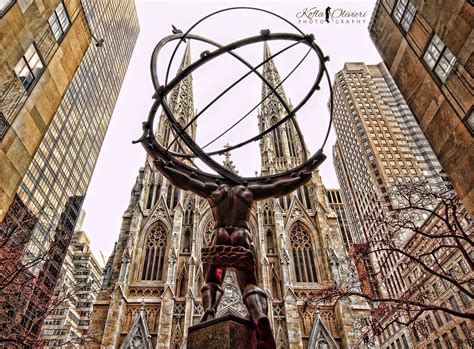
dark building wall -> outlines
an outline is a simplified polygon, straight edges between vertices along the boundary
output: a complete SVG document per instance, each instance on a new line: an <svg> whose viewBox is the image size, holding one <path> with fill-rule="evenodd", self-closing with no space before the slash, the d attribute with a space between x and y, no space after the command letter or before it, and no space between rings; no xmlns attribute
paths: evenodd
<svg viewBox="0 0 474 349"><path fill-rule="evenodd" d="M53 110L53 116L31 160L15 194L15 202L25 206L38 220L29 231L29 239L25 244L21 263L29 263L39 256L46 256L45 263L33 263L27 268L33 279L28 285L27 289L40 289L45 295L41 297L41 303L26 299L16 311L15 319L19 320L20 332L30 332L33 341L42 323L33 323L30 319L44 318L45 304L49 303L77 219L111 118L139 31L138 21L134 1L114 0L101 1L89 0L82 0L80 4L84 18L94 38L88 46L77 70L70 78L71 82L59 104ZM15 213L7 210L6 218Z"/></svg>
<svg viewBox="0 0 474 349"><path fill-rule="evenodd" d="M474 212L474 147L473 132L468 123L468 117L472 114L474 101L473 92L473 79L474 67L472 37L472 23L474 23L474 7L464 0L436 1L411 0L411 4L416 8L416 14L408 30L404 30L394 19L394 10L397 0L383 0L378 2L369 28L371 37L379 52L442 165L471 216ZM456 58L456 63L444 83L429 67L423 58L432 38L436 34Z"/></svg>

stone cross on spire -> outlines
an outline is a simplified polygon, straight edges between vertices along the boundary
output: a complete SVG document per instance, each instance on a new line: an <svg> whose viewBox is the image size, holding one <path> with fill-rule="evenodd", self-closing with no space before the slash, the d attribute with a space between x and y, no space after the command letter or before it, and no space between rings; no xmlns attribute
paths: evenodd
<svg viewBox="0 0 474 349"><path fill-rule="evenodd" d="M236 168L232 160L231 159L231 155L230 151L227 151L224 153L225 159L223 162L223 166L232 172L236 174L238 174L238 170L236 170ZM230 148L232 146L228 143L223 147L226 149Z"/></svg>

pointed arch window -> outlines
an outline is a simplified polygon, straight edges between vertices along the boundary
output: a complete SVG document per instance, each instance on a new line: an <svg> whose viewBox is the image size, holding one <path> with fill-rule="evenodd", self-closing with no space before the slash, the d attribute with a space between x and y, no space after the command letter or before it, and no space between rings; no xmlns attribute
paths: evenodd
<svg viewBox="0 0 474 349"><path fill-rule="evenodd" d="M269 228L266 231L265 235L267 248L267 253L270 254L275 254L274 238L273 233L273 229Z"/></svg>
<svg viewBox="0 0 474 349"><path fill-rule="evenodd" d="M179 200L180 196L180 189L172 185L170 185L168 186L167 197L167 204L168 208L173 209L175 208Z"/></svg>
<svg viewBox="0 0 474 349"><path fill-rule="evenodd" d="M177 297L185 297L187 292L187 270L184 266L181 270L178 280L176 288L176 291Z"/></svg>
<svg viewBox="0 0 474 349"><path fill-rule="evenodd" d="M298 198L303 205L308 209L313 209L313 205L311 199L309 190L307 186L302 186L297 190L297 194Z"/></svg>
<svg viewBox="0 0 474 349"><path fill-rule="evenodd" d="M318 281L316 273L312 240L306 228L300 224L296 224L292 229L290 235L290 240L292 249L295 273L297 282L316 282Z"/></svg>
<svg viewBox="0 0 474 349"><path fill-rule="evenodd" d="M190 226L184 228L183 238L182 247L182 252L186 254L186 253L189 254L191 249L191 239L192 231Z"/></svg>
<svg viewBox="0 0 474 349"><path fill-rule="evenodd" d="M183 224L187 226L192 226L193 224L194 214L194 210L192 202L189 202L186 208L184 215L184 219Z"/></svg>
<svg viewBox="0 0 474 349"><path fill-rule="evenodd" d="M152 206L154 190L154 185L153 180L148 187L148 194L147 198L146 209L150 209Z"/></svg>
<svg viewBox="0 0 474 349"><path fill-rule="evenodd" d="M274 299L282 299L282 290L281 279L280 279L278 274L275 269L273 269L272 274L272 295Z"/></svg>
<svg viewBox="0 0 474 349"><path fill-rule="evenodd" d="M274 223L273 211L271 206L267 203L266 203L263 210L263 224L266 225L273 225Z"/></svg>
<svg viewBox="0 0 474 349"><path fill-rule="evenodd" d="M214 223L213 219L209 219L206 225L204 236L203 246L210 246L212 242L213 236L214 227Z"/></svg>
<svg viewBox="0 0 474 349"><path fill-rule="evenodd" d="M163 131L162 145L165 147L167 147L169 142L170 128L170 126L166 120L163 125L164 130Z"/></svg>
<svg viewBox="0 0 474 349"><path fill-rule="evenodd" d="M275 152L277 157L282 157L283 155L283 145L282 140L281 131L279 127L276 127L272 132L274 140L274 146ZM277 119L275 118L273 118L271 123L274 125L277 123Z"/></svg>
<svg viewBox="0 0 474 349"><path fill-rule="evenodd" d="M290 123L288 123L285 128L288 142L289 150L289 155L292 157L296 157L296 150L294 136L293 131L291 127Z"/></svg>
<svg viewBox="0 0 474 349"><path fill-rule="evenodd" d="M149 281L158 280L162 280L164 263L167 244L167 230L163 223L158 222L150 229L145 245L145 251L141 279Z"/></svg>

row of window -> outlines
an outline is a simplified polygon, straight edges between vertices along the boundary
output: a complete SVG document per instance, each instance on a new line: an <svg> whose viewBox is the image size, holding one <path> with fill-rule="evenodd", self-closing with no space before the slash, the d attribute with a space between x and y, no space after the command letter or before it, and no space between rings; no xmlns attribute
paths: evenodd
<svg viewBox="0 0 474 349"><path fill-rule="evenodd" d="M447 79L457 61L455 57L438 35L434 34L423 56L424 61L431 71L433 71L436 76L443 84ZM404 32L408 32L415 17L416 13L416 7L408 0L398 0L393 12L392 15L395 20L401 27Z"/></svg>
<svg viewBox="0 0 474 349"><path fill-rule="evenodd" d="M292 247L295 273L297 282L317 282L318 280L314 249L312 239L307 229L302 224L297 224L292 229L290 235L290 242ZM167 228L163 223L158 222L151 228L146 240L145 251L142 263L141 280L149 281L162 280L164 275L163 270L165 266L165 259L167 251ZM273 232L271 228L266 230L267 248L269 253L274 253ZM210 242L207 238L206 245Z"/></svg>
<svg viewBox="0 0 474 349"><path fill-rule="evenodd" d="M16 75L21 82L25 90L29 90L39 78L45 67L44 63L39 53L35 43L33 42L26 51L14 68L14 71ZM70 20L62 2L60 3L51 16L48 21L51 30L57 42L61 40L70 26ZM8 1L0 1L0 16L2 10Z"/></svg>

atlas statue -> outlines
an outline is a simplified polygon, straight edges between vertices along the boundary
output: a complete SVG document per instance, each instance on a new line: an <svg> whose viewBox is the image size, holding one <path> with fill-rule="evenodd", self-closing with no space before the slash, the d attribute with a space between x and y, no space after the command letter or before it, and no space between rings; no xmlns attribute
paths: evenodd
<svg viewBox="0 0 474 349"><path fill-rule="evenodd" d="M325 63L328 59L314 41L314 36L305 34L290 22L279 16L265 10L246 7L240 7L216 11L200 20L184 33L173 26L173 35L167 36L159 42L153 51L151 69L153 85L155 89L154 102L147 121L143 123L144 134L137 142L141 142L152 159L155 166L172 184L184 190L188 190L207 200L210 206L215 223L211 245L201 249L201 259L204 265L205 283L201 289L204 312L200 322L204 322L215 319L218 305L223 295L222 285L227 269L234 268L243 299L255 328L257 349L272 349L276 347L268 314L267 294L258 285L256 254L249 227L249 220L252 208L255 201L281 197L292 192L310 180L312 173L324 160L323 148L329 134L331 122L330 117L325 138L321 147L310 158L307 153L301 132L293 117L320 87L323 76L327 79L330 95L330 110L332 110L332 95L330 79ZM176 118L168 104L167 97L179 83L202 65L224 54L229 54L250 69L244 77L251 74L257 75L271 92L264 97L257 107L268 97L273 96L279 101L286 113L275 123L255 136L233 146L206 153L185 131L203 112L220 98L215 99L206 106L184 126ZM215 161L212 155L220 155L261 139L286 122L293 123L301 144L302 159L299 165L286 171L270 175L257 177L242 177ZM278 91L279 85L273 86L257 69L267 62L297 44L303 44L316 53L318 70L313 84L307 93L295 107L290 107ZM204 20L223 12L232 10L249 10L263 12L279 18L295 29L298 33L272 33L267 29L261 31L259 35L235 41L227 45L220 45L211 40L191 33L194 28ZM169 82L168 73L177 49L185 40L194 40L216 47L213 51L207 50L201 53L200 57L182 70ZM273 40L289 41L293 43L254 67L235 52L238 48L264 41ZM175 138L170 144L164 145L158 142L154 129L155 116L160 108L167 119ZM164 46L173 41L178 42L171 56L164 84L160 83L157 72L158 55ZM213 174L200 170L193 161L196 157L216 172ZM236 83L219 95L220 97L230 90ZM177 146L170 149L176 141Z"/></svg>
<svg viewBox="0 0 474 349"><path fill-rule="evenodd" d="M227 267L235 268L239 286L242 293L244 302L256 327L258 348L276 348L267 312L267 294L257 286L257 279L255 257L255 251L248 225L249 218L254 201L283 196L293 191L308 181L311 177L310 167L298 173L294 173L273 182L249 185L245 184L230 185L222 182L218 179L214 180L202 181L192 177L193 173L180 168L175 168L172 163L166 163L163 159L159 159L154 162L156 167L176 186L182 189L190 191L208 200L215 222L211 246L203 248L201 252L204 268L205 283L201 290L204 312L201 322L213 319L223 292L222 285Z"/></svg>

